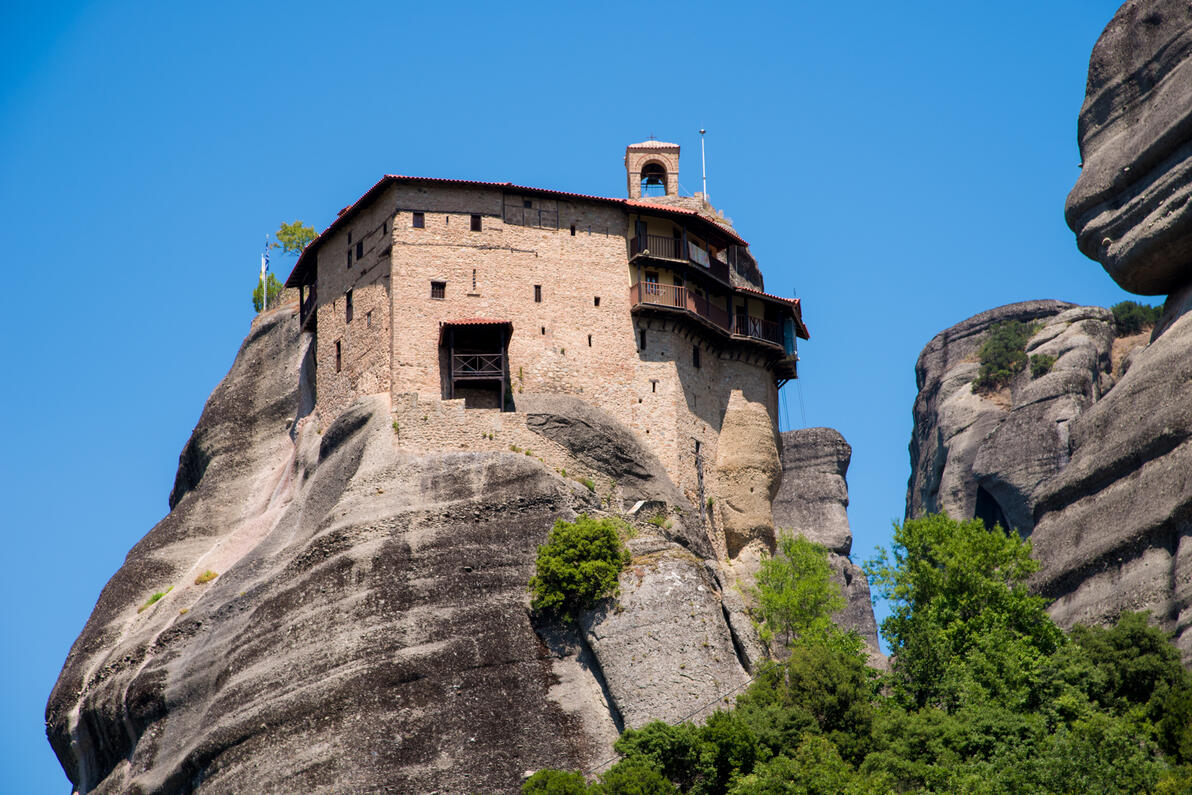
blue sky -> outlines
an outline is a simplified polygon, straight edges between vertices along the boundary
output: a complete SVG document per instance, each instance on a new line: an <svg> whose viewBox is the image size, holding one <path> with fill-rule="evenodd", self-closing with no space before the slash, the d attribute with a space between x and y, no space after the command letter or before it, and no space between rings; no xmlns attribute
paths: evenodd
<svg viewBox="0 0 1192 795"><path fill-rule="evenodd" d="M495 4L138 2L5 4L0 8L0 210L7 226L3 284L9 291L0 320L6 355L0 414L7 420L0 464L7 562L0 580L0 627L8 652L0 656L0 792L67 792L68 784L43 737L43 706L70 645L128 549L164 515L179 453L207 397L227 370L251 320L250 296L264 234L297 217L321 228L386 172L501 181L619 197L624 191L623 146L652 135L684 146L680 182L689 193L699 188L699 128L707 127L708 191L754 248L771 292L802 297L813 339L801 346L800 383L787 388L785 425L818 425L837 427L855 448L849 477L855 560L885 542L904 508L916 354L935 333L983 309L1018 300L1052 298L1107 305L1126 298L1096 264L1081 257L1062 218L1063 199L1079 173L1075 131L1091 47L1118 5L1108 0L1010 0L985 4L927 1L916 3L711 3ZM275 254L275 270L287 273L291 263Z"/></svg>

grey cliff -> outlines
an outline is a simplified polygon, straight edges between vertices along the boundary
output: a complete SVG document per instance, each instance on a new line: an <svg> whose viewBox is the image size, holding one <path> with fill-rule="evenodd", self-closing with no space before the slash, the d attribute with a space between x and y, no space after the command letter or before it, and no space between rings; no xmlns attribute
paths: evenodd
<svg viewBox="0 0 1192 795"><path fill-rule="evenodd" d="M849 559L852 537L847 515L848 495L846 476L852 453L851 447L839 432L830 428L807 428L783 432L781 453L782 481L773 505L774 521L777 528L793 531L827 548L835 580L841 589L847 605L834 617L839 626L856 631L865 641L873 658L880 659L877 631L868 582L862 570Z"/></svg>
<svg viewBox="0 0 1192 795"><path fill-rule="evenodd" d="M384 395L360 400L325 428L313 409L310 350L291 307L259 318L223 382L214 390L181 457L168 515L137 544L107 585L65 663L45 711L48 738L78 792L516 792L527 772L546 767L590 769L609 759L619 731L655 719L703 718L743 685L761 653L733 575L711 556L701 514L679 498L656 459L613 419L587 405L549 399L529 410L531 426L621 479L626 494L669 514L664 529L638 519L619 598L583 615L577 628L537 620L529 609L528 582L537 551L555 520L614 510L583 486L520 454L484 452L427 453L399 446Z"/></svg>

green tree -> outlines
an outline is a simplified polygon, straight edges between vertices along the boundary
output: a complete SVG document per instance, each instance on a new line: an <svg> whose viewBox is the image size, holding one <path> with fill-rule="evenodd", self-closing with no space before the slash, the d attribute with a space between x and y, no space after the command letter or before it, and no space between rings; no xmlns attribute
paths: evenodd
<svg viewBox="0 0 1192 795"><path fill-rule="evenodd" d="M1111 310L1113 314L1118 334L1123 335L1135 334L1148 327L1153 327L1158 321L1162 314L1162 306L1144 305L1134 301L1123 301L1112 306Z"/></svg>
<svg viewBox="0 0 1192 795"><path fill-rule="evenodd" d="M266 274L265 289L266 287L268 298L268 305L271 307L276 307L285 288L283 284L277 280L271 272ZM262 284L258 278L257 285L253 291L252 298L253 306L255 311L260 312L264 308Z"/></svg>
<svg viewBox="0 0 1192 795"><path fill-rule="evenodd" d="M295 220L292 224L288 224L282 221L276 234L276 242L270 243L272 247L282 249L283 253L288 254L299 255L311 242L317 238L317 234L314 229L299 220Z"/></svg>
<svg viewBox="0 0 1192 795"><path fill-rule="evenodd" d="M536 573L529 582L533 608L541 613L558 616L566 620L573 619L578 611L593 606L599 599L616 594L619 573L630 560L630 555L621 542L618 533L624 525L615 519L592 519L585 514L579 516L574 523L558 520L550 531L546 545L539 546L536 562Z"/></svg>
<svg viewBox="0 0 1192 795"><path fill-rule="evenodd" d="M589 788L583 775L578 772L551 770L539 770L524 782L522 788L523 795L587 795Z"/></svg>
<svg viewBox="0 0 1192 795"><path fill-rule="evenodd" d="M891 603L891 615L882 622L883 633L890 644L896 691L918 707L930 705L953 709L973 699L992 698L1025 702L1038 694L1038 679L1046 673L1048 657L1064 642L1064 636L1044 610L1045 600L1027 592L1026 580L1039 566L1030 556L1030 543L997 527L987 531L981 519L960 522L939 514L895 524L891 559L883 549L864 566L874 590Z"/></svg>
<svg viewBox="0 0 1192 795"><path fill-rule="evenodd" d="M846 605L838 586L832 581L826 548L811 542L802 536L784 534L779 537L777 555L763 558L756 579L756 595L760 619L759 634L767 644L777 641L784 647L796 638L810 634L825 635L832 626L831 614Z"/></svg>

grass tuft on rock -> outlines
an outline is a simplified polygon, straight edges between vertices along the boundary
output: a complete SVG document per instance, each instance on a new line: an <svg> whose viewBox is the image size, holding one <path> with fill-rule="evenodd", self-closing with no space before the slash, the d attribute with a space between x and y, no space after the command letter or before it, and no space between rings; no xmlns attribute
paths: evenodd
<svg viewBox="0 0 1192 795"><path fill-rule="evenodd" d="M194 581L194 585L203 585L215 579L219 576L216 572L208 569L196 577Z"/></svg>
<svg viewBox="0 0 1192 795"><path fill-rule="evenodd" d="M142 612L158 602L167 594L172 590L173 586L171 585L164 591L156 592L150 596L146 602L138 608L138 613Z"/></svg>
<svg viewBox="0 0 1192 795"><path fill-rule="evenodd" d="M1031 378L1038 378L1049 373L1056 361L1056 357L1048 354L1035 354L1030 357Z"/></svg>

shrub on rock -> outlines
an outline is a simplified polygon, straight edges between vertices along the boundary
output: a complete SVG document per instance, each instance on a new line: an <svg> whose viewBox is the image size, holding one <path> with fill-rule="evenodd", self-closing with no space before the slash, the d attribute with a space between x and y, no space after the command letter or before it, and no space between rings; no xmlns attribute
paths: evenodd
<svg viewBox="0 0 1192 795"><path fill-rule="evenodd" d="M595 519L583 514L573 522L558 520L550 532L547 543L539 547L536 563L536 573L529 582L533 608L540 613L571 620L578 611L593 606L599 599L616 594L619 574L631 557L621 542L618 532L625 526L615 519Z"/></svg>

